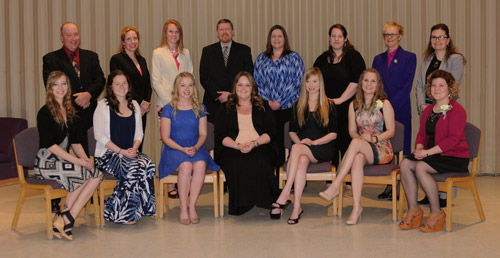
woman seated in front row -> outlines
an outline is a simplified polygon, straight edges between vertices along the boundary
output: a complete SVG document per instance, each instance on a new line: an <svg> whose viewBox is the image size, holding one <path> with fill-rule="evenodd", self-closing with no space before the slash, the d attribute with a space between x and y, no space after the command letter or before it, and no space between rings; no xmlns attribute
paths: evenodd
<svg viewBox="0 0 500 258"><path fill-rule="evenodd" d="M179 193L180 206L179 223L186 225L191 223L198 224L200 219L196 211L196 203L204 183L206 168L217 171L221 168L215 163L207 150L203 145L207 138L207 116L206 107L200 103L194 77L191 73L183 72L177 75L173 83L172 99L167 105L162 108L161 123L162 140L165 146L163 148L159 168L160 180L177 170L178 174L177 181Z"/></svg>
<svg viewBox="0 0 500 258"><path fill-rule="evenodd" d="M131 87L128 77L120 70L115 70L109 74L105 88L106 94L105 98L99 101L94 114L94 134L97 141L95 153L96 167L102 171L113 175L117 180L117 184L112 195L106 201L104 209L104 218L112 222L124 224L134 224L144 216L152 216L156 214L154 187L155 164L150 158L138 150L143 138L142 117L140 106L132 97Z"/></svg>
<svg viewBox="0 0 500 258"><path fill-rule="evenodd" d="M350 104L348 116L349 120L349 133L352 140L338 170L337 177L329 188L320 193L321 198L331 200L338 195L344 179L348 172L351 172L352 181L353 203L353 209L346 223L350 225L357 224L359 218L363 210L360 202L364 177L364 172L363 167L367 164L382 164L389 163L393 158L393 152L390 140L394 135L395 131L395 120L394 111L384 92L382 80L380 74L374 69L367 69L361 74L355 98Z"/></svg>
<svg viewBox="0 0 500 258"><path fill-rule="evenodd" d="M293 106L293 111L289 126L289 135L293 143L287 165L287 182L279 197L274 204L270 213L272 219L279 219L281 214L281 209L284 209L290 202L289 198L292 186L294 186L294 206L292 214L287 223L290 224L297 224L303 211L300 204L302 195L306 181L306 174L309 163L326 162L331 162L334 155L335 144L334 140L337 136L337 129L335 108L333 103L326 97L325 93L323 80L321 72L318 68L310 68L305 72L301 88L300 96Z"/></svg>
<svg viewBox="0 0 500 258"><path fill-rule="evenodd" d="M80 142L84 140L85 134L78 125L76 112L71 102L71 88L68 77L62 72L54 71L48 75L46 90L46 103L39 111L37 115L37 123L40 147L35 161L34 170L37 178L42 179L56 180L60 184L61 188L68 191L65 204L62 212L55 215L53 225L54 235L59 239L63 237L73 241L72 229L74 224L74 220L92 195L100 181L102 174L94 168L93 161L88 158ZM70 145L76 157L68 152Z"/></svg>
<svg viewBox="0 0 500 258"><path fill-rule="evenodd" d="M221 106L217 115L215 128L216 152L216 161L221 167L225 174L228 185L229 201L229 215L242 215L255 206L271 210L271 205L276 199L278 195L278 180L274 170L278 150L273 141L276 131L274 116L268 105L258 95L258 88L251 74L247 72L239 72L233 82L233 88L226 104Z"/></svg>
<svg viewBox="0 0 500 258"><path fill-rule="evenodd" d="M403 229L419 228L423 232L432 232L442 230L446 217L445 211L440 208L437 184L431 174L453 172L468 172L469 150L465 136L466 112L460 104L455 101L458 97L458 83L451 73L442 70L438 70L431 73L427 79L426 89L427 95L432 97L435 102L431 104L423 111L420 126L416 140L416 148L414 152L403 160L400 167L401 179L408 203L407 217L398 225ZM417 205L417 195L418 189L417 182L421 185L429 200L430 206L430 213L425 224L421 224L423 216L423 210Z"/></svg>

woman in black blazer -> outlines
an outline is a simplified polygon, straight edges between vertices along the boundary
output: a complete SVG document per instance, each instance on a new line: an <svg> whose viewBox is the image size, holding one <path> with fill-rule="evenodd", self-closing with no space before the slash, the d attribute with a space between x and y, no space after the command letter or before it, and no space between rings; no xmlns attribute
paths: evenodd
<svg viewBox="0 0 500 258"><path fill-rule="evenodd" d="M120 33L120 45L116 54L111 57L110 64L110 72L117 70L121 70L128 76L131 83L133 94L133 98L140 106L142 117L143 131L145 130L147 113L150 111L150 103L152 91L151 85L150 76L145 58L140 54L139 45L140 35L138 30L132 26L125 26ZM139 150L140 152L142 149L142 143Z"/></svg>

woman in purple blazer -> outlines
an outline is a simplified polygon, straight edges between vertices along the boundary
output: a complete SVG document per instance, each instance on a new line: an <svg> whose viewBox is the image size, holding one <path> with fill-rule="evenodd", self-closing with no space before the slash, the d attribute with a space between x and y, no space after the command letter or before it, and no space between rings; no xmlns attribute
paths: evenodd
<svg viewBox="0 0 500 258"><path fill-rule="evenodd" d="M403 35L403 27L395 21L388 21L383 28L383 36L387 51L375 56L372 66L375 69L381 74L385 92L390 102L393 106L395 114L395 120L403 124L405 129L404 132L404 154L407 155L411 153L411 139L412 135L411 131L412 123L410 94L416 69L416 54L406 51L400 46L400 42ZM392 188L389 184L384 191L378 197L379 199L392 198Z"/></svg>

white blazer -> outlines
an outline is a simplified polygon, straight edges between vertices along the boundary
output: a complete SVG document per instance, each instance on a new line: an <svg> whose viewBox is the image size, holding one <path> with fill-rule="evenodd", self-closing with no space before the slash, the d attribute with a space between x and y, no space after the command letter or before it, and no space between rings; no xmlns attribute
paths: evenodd
<svg viewBox="0 0 500 258"><path fill-rule="evenodd" d="M193 73L193 66L189 50L185 47L179 54L177 58L180 65L178 70L173 56L167 46L163 46L153 50L152 61L152 67L151 80L153 88L157 95L157 105L163 107L170 102L172 95L173 84L176 76L182 72L186 72Z"/></svg>
<svg viewBox="0 0 500 258"><path fill-rule="evenodd" d="M105 154L107 148L104 146L111 141L110 130L110 107L108 104L106 99L101 99L98 103L96 109L94 113L93 119L94 137L97 142L96 143L95 157L100 157ZM135 112L135 121L136 123L135 128L134 141L137 140L142 141L143 137L142 118L141 112L138 104L135 100L131 100L134 106Z"/></svg>

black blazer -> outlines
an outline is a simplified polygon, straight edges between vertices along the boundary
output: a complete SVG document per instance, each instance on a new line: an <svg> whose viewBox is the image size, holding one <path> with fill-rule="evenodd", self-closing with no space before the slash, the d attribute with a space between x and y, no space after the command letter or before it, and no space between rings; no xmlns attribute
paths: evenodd
<svg viewBox="0 0 500 258"><path fill-rule="evenodd" d="M232 88L232 82L235 76L241 71L246 71L253 74L253 63L251 54L251 50L248 46L232 41L232 43L228 59L228 64L225 68L223 57L221 43L217 42L203 48L200 64L200 81L202 86L205 90L204 98L203 102L207 108L209 115L214 115L218 110L220 103L216 100L218 97L217 91L227 91L231 92Z"/></svg>
<svg viewBox="0 0 500 258"><path fill-rule="evenodd" d="M63 48L52 52L51 52L43 56L43 76L44 84L46 85L49 74L54 71L62 71L67 75L70 81L72 94L83 92L89 92L92 96L89 107L84 110L74 102L75 97L72 97L72 101L73 105L78 112L81 122L85 129L92 127L93 113L97 105L97 100L104 87L105 81L104 75L100 66L98 55L94 52L82 49L79 50L80 64L80 79L77 75L70 60L65 52Z"/></svg>
<svg viewBox="0 0 500 258"><path fill-rule="evenodd" d="M139 55L136 55L136 58L141 68L142 72L142 76L132 60L124 51L113 55L110 61L110 72L117 70L121 70L129 77L133 93L133 99L137 101L139 105L144 100L150 103L152 91L150 78L150 74L148 70L147 65L145 58Z"/></svg>
<svg viewBox="0 0 500 258"><path fill-rule="evenodd" d="M239 131L238 121L236 108L227 109L225 104L220 106L218 111L215 126L215 156L216 162L222 150L226 147L221 144L225 137L229 137L234 140L237 138ZM279 148L275 142L277 130L276 129L274 114L266 102L264 102L264 111L253 105L252 112L252 122L255 129L259 135L266 133L270 136L271 140L270 144L277 155L279 152Z"/></svg>

